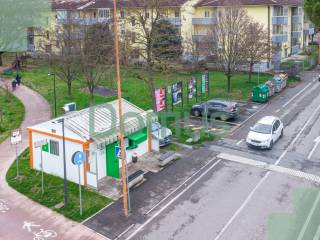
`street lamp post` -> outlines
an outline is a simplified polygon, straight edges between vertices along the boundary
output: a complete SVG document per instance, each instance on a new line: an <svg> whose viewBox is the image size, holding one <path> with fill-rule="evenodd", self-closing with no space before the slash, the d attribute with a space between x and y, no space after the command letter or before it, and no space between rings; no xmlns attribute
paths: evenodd
<svg viewBox="0 0 320 240"><path fill-rule="evenodd" d="M49 73L48 76L54 75L53 76L53 85L54 101L54 116L57 117L57 107L56 92L56 76L55 72L53 73Z"/></svg>
<svg viewBox="0 0 320 240"><path fill-rule="evenodd" d="M68 205L67 204L67 181L66 164L66 153L65 149L66 151L65 144L65 131L64 122L64 118L58 120L58 123L61 123L62 125L63 144L63 159L64 175L64 206Z"/></svg>

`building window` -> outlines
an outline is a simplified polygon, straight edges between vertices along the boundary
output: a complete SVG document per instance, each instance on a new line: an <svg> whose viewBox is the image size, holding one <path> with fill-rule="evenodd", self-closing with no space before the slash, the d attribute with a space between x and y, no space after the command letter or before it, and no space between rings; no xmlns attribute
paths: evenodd
<svg viewBox="0 0 320 240"><path fill-rule="evenodd" d="M106 19L110 18L110 9L99 9L98 12L99 18L106 18Z"/></svg>
<svg viewBox="0 0 320 240"><path fill-rule="evenodd" d="M180 18L180 11L175 11L175 18Z"/></svg>
<svg viewBox="0 0 320 240"><path fill-rule="evenodd" d="M63 10L59 10L58 9L57 14L56 16L58 20L65 19L67 19L67 11Z"/></svg>
<svg viewBox="0 0 320 240"><path fill-rule="evenodd" d="M48 31L46 31L46 37L49 41L50 36L50 32Z"/></svg>
<svg viewBox="0 0 320 240"><path fill-rule="evenodd" d="M210 16L210 12L209 11L205 11L205 18L209 18Z"/></svg>
<svg viewBox="0 0 320 240"><path fill-rule="evenodd" d="M124 10L121 10L120 12L120 16L123 20L125 17L125 15Z"/></svg>
<svg viewBox="0 0 320 240"><path fill-rule="evenodd" d="M49 149L50 147L50 153L54 155L59 156L59 143L58 141L50 140L49 145L50 145Z"/></svg>
<svg viewBox="0 0 320 240"><path fill-rule="evenodd" d="M146 15L145 15L147 19L151 17L150 16L149 12L146 12Z"/></svg>
<svg viewBox="0 0 320 240"><path fill-rule="evenodd" d="M135 17L133 17L132 16L131 21L132 26L135 26Z"/></svg>

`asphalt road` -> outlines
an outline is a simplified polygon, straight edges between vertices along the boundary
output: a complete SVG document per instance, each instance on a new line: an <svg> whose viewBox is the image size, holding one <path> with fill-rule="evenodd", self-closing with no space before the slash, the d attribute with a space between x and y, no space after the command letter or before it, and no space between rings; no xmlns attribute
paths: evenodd
<svg viewBox="0 0 320 240"><path fill-rule="evenodd" d="M320 146L316 140L320 135L320 84L315 78L318 74L310 72L303 75L303 82L295 88L290 88L274 98L272 102L268 104L244 123L240 128L227 137L207 145L208 149L217 154L216 162L211 165L191 182L186 185L184 189L149 213L145 220L135 225L122 235L121 239L172 239L251 240L267 239L272 240L287 240L291 239L308 240L320 240L320 196L319 191L320 177ZM249 149L244 141L249 129L257 120L266 115L275 115L280 117L285 125L284 137L277 143L271 151L262 151Z"/></svg>

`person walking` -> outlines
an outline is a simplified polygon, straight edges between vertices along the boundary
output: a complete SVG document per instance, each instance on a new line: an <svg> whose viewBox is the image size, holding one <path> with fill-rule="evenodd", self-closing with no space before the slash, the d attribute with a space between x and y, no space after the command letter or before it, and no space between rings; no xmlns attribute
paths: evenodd
<svg viewBox="0 0 320 240"><path fill-rule="evenodd" d="M12 91L15 91L17 83L18 82L14 79L11 84L12 86Z"/></svg>
<svg viewBox="0 0 320 240"><path fill-rule="evenodd" d="M21 77L18 72L16 75L15 81L16 80L18 86L20 86L21 81Z"/></svg>

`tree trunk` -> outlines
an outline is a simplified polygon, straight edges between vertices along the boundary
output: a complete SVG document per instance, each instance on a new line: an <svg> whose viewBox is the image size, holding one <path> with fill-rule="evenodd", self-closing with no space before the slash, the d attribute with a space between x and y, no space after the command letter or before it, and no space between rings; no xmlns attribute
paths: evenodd
<svg viewBox="0 0 320 240"><path fill-rule="evenodd" d="M227 79L228 89L228 93L232 92L231 91L231 75L227 75Z"/></svg>
<svg viewBox="0 0 320 240"><path fill-rule="evenodd" d="M68 95L70 98L72 91L72 82L68 80L67 85L68 91Z"/></svg>
<svg viewBox="0 0 320 240"><path fill-rule="evenodd" d="M4 52L0 52L0 66L3 66L2 56Z"/></svg>
<svg viewBox="0 0 320 240"><path fill-rule="evenodd" d="M253 68L253 64L251 62L249 65L249 77L248 82L251 83L252 77Z"/></svg>
<svg viewBox="0 0 320 240"><path fill-rule="evenodd" d="M90 88L89 101L90 105L92 105L94 101L94 94L93 91L94 93L93 89L91 90Z"/></svg>

